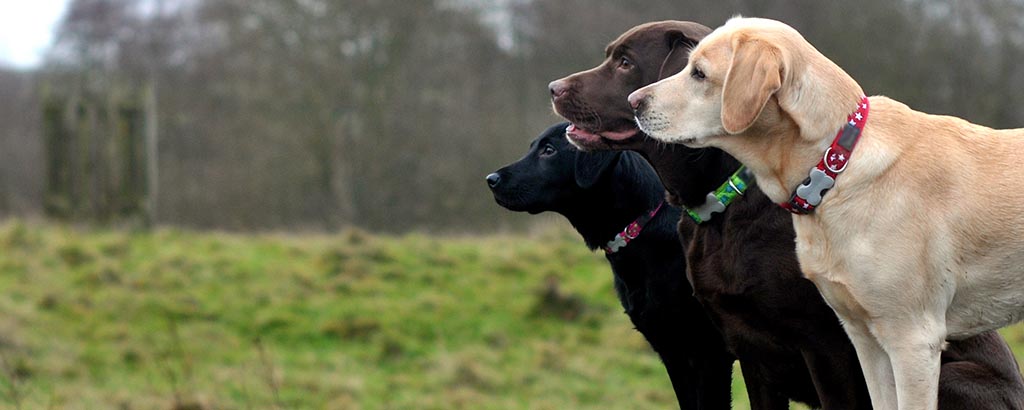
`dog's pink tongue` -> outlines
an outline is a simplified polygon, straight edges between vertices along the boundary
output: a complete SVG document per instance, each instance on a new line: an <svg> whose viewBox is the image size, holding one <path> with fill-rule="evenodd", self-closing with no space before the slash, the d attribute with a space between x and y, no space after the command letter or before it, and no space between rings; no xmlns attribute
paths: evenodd
<svg viewBox="0 0 1024 410"><path fill-rule="evenodd" d="M592 142L600 140L602 137L607 139L620 141L630 138L638 132L638 129L634 128L623 131L606 131L596 134L583 128L579 127L574 124L570 124L566 129L566 133L570 138L574 138L578 141L587 141Z"/></svg>
<svg viewBox="0 0 1024 410"><path fill-rule="evenodd" d="M623 131L610 131L601 133L601 136L608 139L619 141L627 139L635 135L639 130L635 128Z"/></svg>
<svg viewBox="0 0 1024 410"><path fill-rule="evenodd" d="M599 139L599 136L579 127L574 124L570 124L566 129L566 135L577 140L590 141L595 141Z"/></svg>

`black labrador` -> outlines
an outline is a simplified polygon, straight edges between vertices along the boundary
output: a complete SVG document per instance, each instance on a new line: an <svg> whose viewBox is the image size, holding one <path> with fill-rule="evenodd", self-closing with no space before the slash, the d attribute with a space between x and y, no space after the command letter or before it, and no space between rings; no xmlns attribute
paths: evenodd
<svg viewBox="0 0 1024 410"><path fill-rule="evenodd" d="M608 46L604 62L597 67L550 83L554 110L572 122L568 135L576 146L597 152L637 151L652 164L666 188L671 202L694 212L696 219L685 213L677 225L686 254L688 274L696 296L723 333L730 350L739 358L753 409L788 409L790 399L826 409L869 409L871 404L856 353L833 311L826 304L813 284L802 276L795 254L791 215L771 202L752 182L742 196L736 195L727 207L709 194L744 184L739 180L727 185L742 164L720 150L659 144L637 131L627 97L633 90L680 71L686 63L685 53L711 29L688 22L667 21L640 25L626 32ZM1024 409L1024 384L1012 353L997 332L989 332L964 341L952 342L941 358L940 409Z"/></svg>
<svg viewBox="0 0 1024 410"><path fill-rule="evenodd" d="M565 137L566 123L552 126L534 140L523 158L487 176L487 181L498 204L513 211L536 213L551 211L564 215L580 234L591 250L603 248L614 275L614 286L625 312L663 361L682 409L730 409L731 374L734 357L728 352L720 335L692 294L692 290L684 275L685 264L675 229L681 211L663 203L664 190L655 173L644 159L632 152L582 152L572 147Z"/></svg>

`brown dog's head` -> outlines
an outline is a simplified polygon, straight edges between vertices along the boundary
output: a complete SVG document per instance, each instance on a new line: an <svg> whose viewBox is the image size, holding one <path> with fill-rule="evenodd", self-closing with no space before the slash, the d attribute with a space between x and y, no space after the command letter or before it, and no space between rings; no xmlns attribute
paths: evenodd
<svg viewBox="0 0 1024 410"><path fill-rule="evenodd" d="M627 97L635 90L676 73L686 65L689 52L712 29L696 23L679 21L663 21L643 24L630 29L608 45L605 50L606 58L598 67L551 82L549 86L554 110L572 123L566 130L571 141L580 148L609 148L609 144L621 145L634 139L641 138Z"/></svg>

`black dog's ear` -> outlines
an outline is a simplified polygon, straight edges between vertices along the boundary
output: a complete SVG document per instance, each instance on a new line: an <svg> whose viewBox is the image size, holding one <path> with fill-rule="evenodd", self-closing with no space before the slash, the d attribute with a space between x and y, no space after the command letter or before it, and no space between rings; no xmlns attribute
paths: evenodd
<svg viewBox="0 0 1024 410"><path fill-rule="evenodd" d="M614 167L621 153L620 151L600 151L586 152L580 151L576 153L575 170L575 179L578 186L587 189L593 187L602 177L606 173Z"/></svg>
<svg viewBox="0 0 1024 410"><path fill-rule="evenodd" d="M686 65L688 61L689 53L701 39L711 32L710 28L699 24L693 23L686 24L680 23L679 27L672 28L665 33L665 40L668 53L659 71L658 80L674 75L683 69Z"/></svg>

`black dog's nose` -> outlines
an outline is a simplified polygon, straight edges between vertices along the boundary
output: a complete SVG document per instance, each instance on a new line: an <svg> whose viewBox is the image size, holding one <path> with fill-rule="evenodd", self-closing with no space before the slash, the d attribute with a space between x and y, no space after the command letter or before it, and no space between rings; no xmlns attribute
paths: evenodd
<svg viewBox="0 0 1024 410"><path fill-rule="evenodd" d="M490 173L492 174L487 175L486 180L489 186L489 187L493 188L497 186L500 182L501 178L499 174L495 173Z"/></svg>

